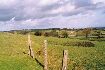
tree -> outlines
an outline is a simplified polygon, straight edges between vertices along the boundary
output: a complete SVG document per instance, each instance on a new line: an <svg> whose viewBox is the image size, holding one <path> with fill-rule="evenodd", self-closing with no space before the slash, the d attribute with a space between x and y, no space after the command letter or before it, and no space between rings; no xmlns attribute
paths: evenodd
<svg viewBox="0 0 105 70"><path fill-rule="evenodd" d="M51 37L50 32L44 32L44 36L49 37L50 35Z"/></svg>
<svg viewBox="0 0 105 70"><path fill-rule="evenodd" d="M88 38L88 36L91 32L91 29L87 28L86 27L83 31L83 33L84 33L86 38Z"/></svg>
<svg viewBox="0 0 105 70"><path fill-rule="evenodd" d="M34 35L39 36L43 35L42 34L41 32L37 31L34 33Z"/></svg>
<svg viewBox="0 0 105 70"><path fill-rule="evenodd" d="M67 31L63 31L61 32L61 36L63 36L65 38L69 37L68 36L68 35Z"/></svg>
<svg viewBox="0 0 105 70"><path fill-rule="evenodd" d="M54 37L58 37L58 32L55 31L57 30L52 30L50 33L50 35Z"/></svg>
<svg viewBox="0 0 105 70"><path fill-rule="evenodd" d="M29 33L29 31L25 31L23 30L18 32L20 33L18 34L21 34L25 35Z"/></svg>

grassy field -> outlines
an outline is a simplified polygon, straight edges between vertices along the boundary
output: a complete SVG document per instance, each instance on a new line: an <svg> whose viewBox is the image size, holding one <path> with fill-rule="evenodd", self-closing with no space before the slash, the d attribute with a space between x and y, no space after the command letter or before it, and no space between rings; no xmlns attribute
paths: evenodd
<svg viewBox="0 0 105 70"><path fill-rule="evenodd" d="M105 70L105 41L93 41L91 42L95 43L95 47L86 47L70 46L66 46L59 44L60 45L51 44L49 43L50 41L59 43L63 43L69 41L83 41L79 39L62 38L46 37L38 37L33 35L31 36L32 42L32 46L35 56L35 57L43 66L43 45L42 47L44 39L48 40L48 50L47 49L48 55L48 64L49 70L60 70L62 66L63 49L64 50L66 50L67 49L69 53L68 60L68 70ZM12 34L8 33L0 33L0 70L43 70L43 67L34 59L33 59L26 54L23 54L25 53L23 52L28 53L27 36L27 35ZM89 40L84 40L87 41Z"/></svg>

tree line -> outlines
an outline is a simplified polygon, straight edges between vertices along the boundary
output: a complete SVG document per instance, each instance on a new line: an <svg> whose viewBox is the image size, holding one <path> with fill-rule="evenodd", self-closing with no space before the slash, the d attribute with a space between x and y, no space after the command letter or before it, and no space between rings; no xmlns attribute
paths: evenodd
<svg viewBox="0 0 105 70"><path fill-rule="evenodd" d="M74 29L70 30L69 28L69 30L65 28L66 29L59 30L61 29L53 29L39 30L31 30L33 31L29 30L20 30L14 31L16 30L12 31L9 32L15 34L16 33L25 35L29 33L29 32L35 35L36 36L42 36L49 37L49 36L61 38L66 38L71 37L69 36L71 31L75 32L75 36L74 34L75 37L81 36L85 36L86 39L90 37L91 36L92 37L93 36L99 39L100 38L102 38L101 34L102 36L101 30L94 30L90 28L78 29Z"/></svg>

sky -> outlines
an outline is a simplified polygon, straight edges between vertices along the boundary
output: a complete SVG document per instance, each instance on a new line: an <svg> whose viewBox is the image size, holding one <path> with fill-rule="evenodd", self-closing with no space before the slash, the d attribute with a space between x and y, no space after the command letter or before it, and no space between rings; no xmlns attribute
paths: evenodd
<svg viewBox="0 0 105 70"><path fill-rule="evenodd" d="M0 31L16 30L21 29L35 29L52 28L77 28L94 27L104 27L105 25L105 0L0 0Z"/></svg>

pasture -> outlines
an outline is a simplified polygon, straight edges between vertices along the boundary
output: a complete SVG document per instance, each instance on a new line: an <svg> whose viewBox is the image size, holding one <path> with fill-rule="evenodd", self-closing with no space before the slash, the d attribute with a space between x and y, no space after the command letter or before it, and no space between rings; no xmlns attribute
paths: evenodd
<svg viewBox="0 0 105 70"><path fill-rule="evenodd" d="M33 59L27 55L28 51L27 39L27 35L14 34L8 33L0 33L0 70L43 70L44 59L43 48L43 42L44 40L48 40L48 45L47 49L48 55L48 69L51 70L60 70L62 66L63 49L64 50L68 50L68 69L66 70L105 70L105 41L91 41L83 39L69 38L61 38L49 37L39 36L31 35L32 44L33 52L34 50L34 55L36 59ZM65 45L71 42L76 42L74 41L79 42L84 41L88 42L88 41L93 43L96 45L93 47L86 47L75 45Z"/></svg>

